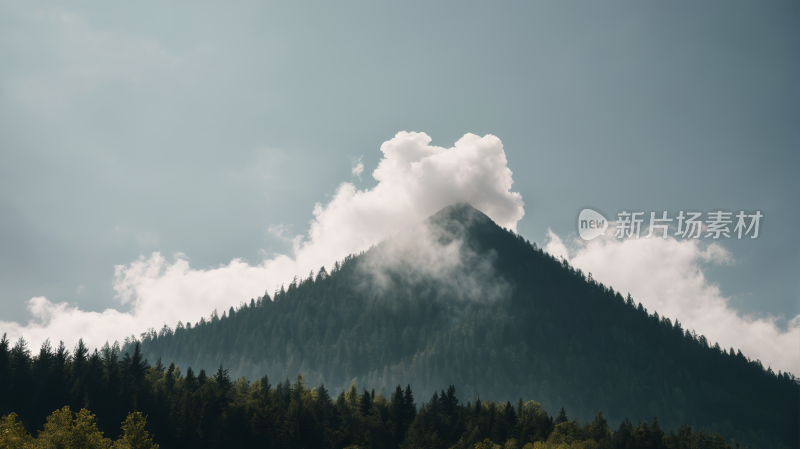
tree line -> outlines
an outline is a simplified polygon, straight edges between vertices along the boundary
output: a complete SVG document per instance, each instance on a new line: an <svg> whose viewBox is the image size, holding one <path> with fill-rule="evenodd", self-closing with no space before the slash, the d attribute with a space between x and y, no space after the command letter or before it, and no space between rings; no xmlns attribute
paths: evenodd
<svg viewBox="0 0 800 449"><path fill-rule="evenodd" d="M626 419L614 430L599 411L591 422L569 420L563 407L556 417L550 416L538 402L520 399L514 404L477 399L464 403L457 398L454 385L433 394L428 401L417 404L410 385L385 392L357 388L355 384L333 397L324 385L311 388L301 374L273 385L267 375L252 382L243 377L233 380L221 364L210 377L202 368L197 374L188 366L185 373L173 363L167 367L159 360L151 367L135 344L133 354L118 355L117 348L107 347L86 356L82 340L71 353L62 347L52 353L53 362L43 374L39 356L47 353L47 342L38 356L28 360L32 382L21 395L3 396L0 406L4 411L15 410L0 418L0 448L120 448L130 449L263 447L268 448L387 448L496 449L732 449L740 444L726 441L720 434L683 425L675 432L664 433L657 420L633 424ZM10 362L19 370L18 357L28 349L21 338L10 351ZM70 402L49 415L44 411L58 401L48 395ZM124 414L122 425L114 424ZM1 345L9 346L4 336Z"/></svg>

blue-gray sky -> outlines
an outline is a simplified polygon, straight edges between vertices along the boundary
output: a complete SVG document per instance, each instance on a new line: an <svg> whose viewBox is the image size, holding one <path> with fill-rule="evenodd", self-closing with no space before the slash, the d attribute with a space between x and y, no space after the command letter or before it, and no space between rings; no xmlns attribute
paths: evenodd
<svg viewBox="0 0 800 449"><path fill-rule="evenodd" d="M359 190L377 185L371 175L382 156L379 147L400 131L426 132L438 146L449 147L466 133L500 137L515 184L525 203L525 215L516 229L531 241L544 242L548 227L565 239L574 232L575 214L587 204L611 213L621 210L761 210L764 215L758 240L720 240L736 263L703 266L705 274L740 313L794 317L799 314L797 273L800 266L798 166L800 150L800 5L792 1L550 2L326 3L70 2L0 2L0 321L28 321L27 300L40 296L91 311L129 308L115 299L114 268L159 251L168 258L183 252L195 268L217 267L239 257L255 265L274 252L289 253L292 244L274 232L280 224L292 235L307 233L315 202L328 203L341 182L352 181ZM365 168L360 180L350 172L359 156Z"/></svg>

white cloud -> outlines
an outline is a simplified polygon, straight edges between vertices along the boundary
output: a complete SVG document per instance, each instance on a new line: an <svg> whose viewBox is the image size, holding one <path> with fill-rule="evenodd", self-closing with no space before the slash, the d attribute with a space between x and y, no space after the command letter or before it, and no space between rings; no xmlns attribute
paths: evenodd
<svg viewBox="0 0 800 449"><path fill-rule="evenodd" d="M454 318L458 318L471 302L490 302L506 297L510 287L502 277L497 276L494 267L498 254L493 250L479 254L470 242L468 231L471 224L462 227L449 222L444 226L432 225L427 220L395 235L380 244L364 255L358 266L361 271L368 275L366 284L370 289L375 288L396 293L405 289L407 285L426 285L428 301L445 298L458 300L460 304L449 303L447 307ZM469 220L480 220L485 218L475 213Z"/></svg>
<svg viewBox="0 0 800 449"><path fill-rule="evenodd" d="M716 341L724 348L734 347L752 359L758 359L775 370L797 372L798 336L800 329L800 315L790 321L788 331L783 331L777 326L775 317L740 316L723 295L717 285L709 282L703 272L702 263L729 264L733 262L730 253L716 243L706 244L694 239L678 240L672 238L630 239L618 240L609 232L603 237L587 242L575 238L568 248L557 235L549 230L545 250L554 255L564 257L573 266L591 274L595 279L623 293L630 292L636 302L641 302L650 312L657 311L660 315L679 320L685 329L693 329L699 334L705 335L712 346Z"/></svg>
<svg viewBox="0 0 800 449"><path fill-rule="evenodd" d="M0 332L7 333L12 340L23 335L33 349L34 354L45 339L58 340L64 340L70 345L76 343L78 338L82 337L93 346L98 347L107 340L123 339L124 335L120 335L120 331L127 331L130 335L137 326L137 316L109 309L101 313L83 311L75 307L71 307L66 303L53 304L44 297L34 297L28 301L28 308L33 316L33 320L24 326L17 323L0 321Z"/></svg>
<svg viewBox="0 0 800 449"><path fill-rule="evenodd" d="M452 148L430 146L431 138L423 133L401 132L381 146L383 157L373 174L378 183L372 190L359 190L350 182L340 184L329 204L315 204L308 234L293 239L292 255L277 255L254 266L237 259L226 265L211 269L192 269L183 256L170 264L159 252L115 268L114 287L122 304L131 304L130 312L124 313L109 309L102 313L82 311L65 303L55 304L42 297L33 298L28 303L34 319L26 325L0 321L0 332L8 332L13 339L22 334L36 347L47 337L74 344L81 335L91 347L132 334L137 335L150 327L159 327L164 323L174 326L179 320L195 322L215 309L222 310L275 288L324 265L328 266L350 254L365 250L385 238L418 223L448 205L467 201L502 226L513 230L524 214L522 195L510 191L513 181L501 141L495 136L464 135ZM279 235L287 229L279 227L269 230Z"/></svg>
<svg viewBox="0 0 800 449"><path fill-rule="evenodd" d="M288 225L280 223L282 224L268 226L267 233L274 235L280 239L286 241L291 241L296 237L291 235L291 224Z"/></svg>
<svg viewBox="0 0 800 449"><path fill-rule="evenodd" d="M353 177L357 177L361 180L361 174L363 173L364 169L364 165L362 161L362 156L360 156L357 161L354 161L354 164L351 172Z"/></svg>
<svg viewBox="0 0 800 449"><path fill-rule="evenodd" d="M569 260L569 254L568 250L566 246L560 238L549 228L548 229L546 236L548 243L545 249L549 253L554 256L558 258L563 258Z"/></svg>

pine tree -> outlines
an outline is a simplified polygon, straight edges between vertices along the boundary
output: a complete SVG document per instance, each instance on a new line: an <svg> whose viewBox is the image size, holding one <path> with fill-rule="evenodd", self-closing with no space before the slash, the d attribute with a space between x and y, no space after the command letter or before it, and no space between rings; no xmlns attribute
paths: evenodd
<svg viewBox="0 0 800 449"><path fill-rule="evenodd" d="M320 384L320 385L317 389L319 400L321 404L325 405L330 404L331 401L331 397L328 391L325 387L324 384Z"/></svg>
<svg viewBox="0 0 800 449"><path fill-rule="evenodd" d="M8 389L10 386L10 358L9 341L5 332L0 340L0 397L8 397ZM5 404L0 404L0 414L12 411L7 409L3 405Z"/></svg>
<svg viewBox="0 0 800 449"><path fill-rule="evenodd" d="M165 374L165 386L167 391L171 393L174 387L176 381L175 377L175 364L171 362Z"/></svg>
<svg viewBox="0 0 800 449"><path fill-rule="evenodd" d="M608 439L612 433L608 425L607 420L603 416L602 411L598 411L598 413L595 418L588 430L588 436L597 442L601 442Z"/></svg>
<svg viewBox="0 0 800 449"><path fill-rule="evenodd" d="M163 374L165 371L165 367L162 362L161 357L158 357L158 358L154 367L159 373Z"/></svg>
<svg viewBox="0 0 800 449"><path fill-rule="evenodd" d="M134 381L135 385L140 385L144 377L146 371L149 367L147 360L143 359L140 347L140 343L136 341L134 348L134 352L127 367L128 369L128 374Z"/></svg>
<svg viewBox="0 0 800 449"><path fill-rule="evenodd" d="M626 417L621 423L618 429L613 436L613 442L612 446L619 449L629 448L634 446L633 426Z"/></svg>
<svg viewBox="0 0 800 449"><path fill-rule="evenodd" d="M403 419L410 424L416 416L417 411L413 395L410 385L409 383L405 389L404 400L404 414Z"/></svg>
<svg viewBox="0 0 800 449"><path fill-rule="evenodd" d="M198 382L197 378L195 377L193 369L189 366L187 369L186 375L184 379L184 384L189 392L193 392L196 390Z"/></svg>
<svg viewBox="0 0 800 449"><path fill-rule="evenodd" d="M73 351L72 368L72 374L73 384L80 385L83 383L86 370L86 366L88 359L89 350L86 346L82 338L80 338Z"/></svg>
<svg viewBox="0 0 800 449"><path fill-rule="evenodd" d="M555 421L556 426L557 425L569 421L566 414L565 410L562 406Z"/></svg>
<svg viewBox="0 0 800 449"><path fill-rule="evenodd" d="M267 395L271 389L271 384L267 375L265 375L261 378L260 383L262 391L262 394Z"/></svg>
<svg viewBox="0 0 800 449"><path fill-rule="evenodd" d="M232 386L232 382L229 375L228 370L223 368L222 364L220 364L217 372L214 376L214 379L224 397L230 390Z"/></svg>
<svg viewBox="0 0 800 449"><path fill-rule="evenodd" d="M665 434L660 427L658 421L657 417L654 417L653 422L650 428L652 447L654 449L661 449L663 446L663 439Z"/></svg>
<svg viewBox="0 0 800 449"><path fill-rule="evenodd" d="M366 417L370 415L372 408L372 399L370 393L365 389L364 389L360 399L360 412L363 417Z"/></svg>
<svg viewBox="0 0 800 449"><path fill-rule="evenodd" d="M32 391L31 366L31 353L27 346L27 341L22 337L19 338L10 352L9 362L10 374L10 390L8 396L12 411L19 412L25 414L29 413L32 403L25 397Z"/></svg>

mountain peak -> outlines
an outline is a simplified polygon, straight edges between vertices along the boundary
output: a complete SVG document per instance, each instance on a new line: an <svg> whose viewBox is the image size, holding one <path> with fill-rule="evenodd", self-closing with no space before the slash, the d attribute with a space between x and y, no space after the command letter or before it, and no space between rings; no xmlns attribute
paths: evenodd
<svg viewBox="0 0 800 449"><path fill-rule="evenodd" d="M428 219L429 224L452 231L470 231L477 227L498 226L488 216L468 203L462 202L446 206Z"/></svg>
<svg viewBox="0 0 800 449"><path fill-rule="evenodd" d="M797 406L797 387L792 376L765 371L760 363L720 351L666 318L657 319L620 294L493 222L488 216L465 202L445 207L428 219L335 266L328 276L308 277L275 294L274 302L267 295L224 317L164 335L147 334L141 343L143 358L173 360L177 365L215 371L221 362L230 367L232 377L283 379L300 373L310 382L323 383L334 393L347 391L356 380L359 388L385 390L395 384L418 385L417 397L425 398L455 383L467 398L486 396L507 400L522 397L532 398L551 413L563 407L578 421L591 421L601 407L609 423L657 418L663 429L674 430L687 421L700 428L716 428L744 443L750 435L768 435L785 446L794 440L800 411ZM128 341L122 351L133 351L135 341ZM758 444L762 447L782 447L777 444Z"/></svg>

